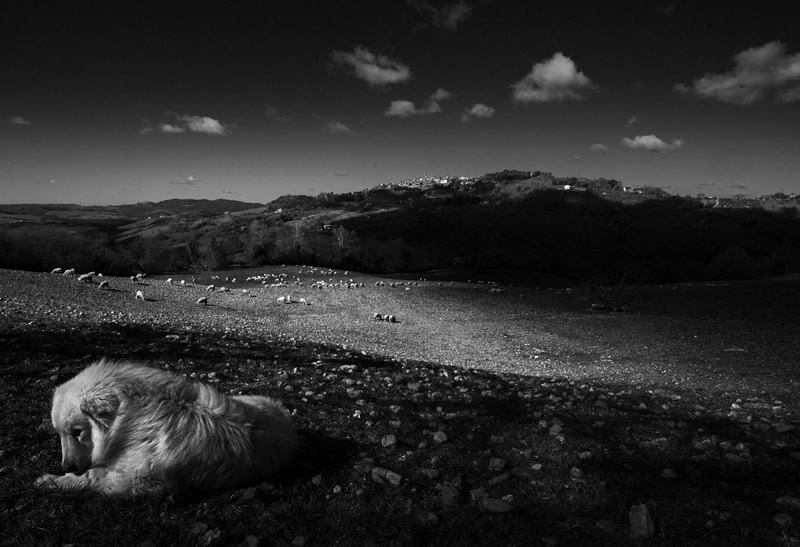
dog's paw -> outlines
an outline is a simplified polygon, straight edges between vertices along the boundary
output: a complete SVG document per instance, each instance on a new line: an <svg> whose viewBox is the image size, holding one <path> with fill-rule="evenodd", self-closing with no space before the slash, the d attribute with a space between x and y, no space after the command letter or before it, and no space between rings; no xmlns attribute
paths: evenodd
<svg viewBox="0 0 800 547"><path fill-rule="evenodd" d="M34 483L34 487L45 490L54 490L58 489L58 481L59 476L51 474L44 474L37 479Z"/></svg>

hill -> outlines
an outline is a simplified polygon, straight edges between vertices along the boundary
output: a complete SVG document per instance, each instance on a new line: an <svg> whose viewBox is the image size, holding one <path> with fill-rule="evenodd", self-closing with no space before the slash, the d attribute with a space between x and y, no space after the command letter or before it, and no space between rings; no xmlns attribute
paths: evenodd
<svg viewBox="0 0 800 547"><path fill-rule="evenodd" d="M658 189L627 187L612 179L554 178L549 172L508 170L479 177L425 177L343 194L324 193L317 196L287 195L266 204L230 201L178 200L109 207L46 205L0 206L0 238L8 250L0 261L0 266L42 271L59 266L116 273L193 271L291 262L375 272L422 272L434 270L519 270L599 284L727 279L757 279L800 271L800 206L796 196L775 195L756 199L678 198Z"/></svg>

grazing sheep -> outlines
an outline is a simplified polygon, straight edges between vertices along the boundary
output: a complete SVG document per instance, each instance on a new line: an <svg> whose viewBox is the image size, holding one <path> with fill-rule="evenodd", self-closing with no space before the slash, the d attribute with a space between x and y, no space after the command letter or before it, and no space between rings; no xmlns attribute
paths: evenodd
<svg viewBox="0 0 800 547"><path fill-rule="evenodd" d="M140 300L145 301L145 297L143 292L140 290L138 290L135 295L136 300Z"/></svg>
<svg viewBox="0 0 800 547"><path fill-rule="evenodd" d="M137 279L140 280L145 277L146 274L142 273L137 273L136 276Z"/></svg>
<svg viewBox="0 0 800 547"><path fill-rule="evenodd" d="M383 319L383 315L379 313L374 313L373 318L374 320L378 321L382 321Z"/></svg>
<svg viewBox="0 0 800 547"><path fill-rule="evenodd" d="M79 276L78 276L77 280L80 282L87 283L93 283L92 275L88 273L87 274L83 274Z"/></svg>
<svg viewBox="0 0 800 547"><path fill-rule="evenodd" d="M305 305L310 305L310 303L304 298L300 298L299 303Z"/></svg>
<svg viewBox="0 0 800 547"><path fill-rule="evenodd" d="M166 282L168 285L172 285L173 281L173 279L172 278L168 278L166 281Z"/></svg>
<svg viewBox="0 0 800 547"><path fill-rule="evenodd" d="M63 272L62 268L58 267L56 268L54 268L51 272L51 274L62 273L64 273Z"/></svg>
<svg viewBox="0 0 800 547"><path fill-rule="evenodd" d="M137 276L131 276L130 279L131 283L134 284L138 284L138 280Z"/></svg>
<svg viewBox="0 0 800 547"><path fill-rule="evenodd" d="M63 272L63 275L66 276L71 276L75 275L75 270L73 267L72 269L68 269Z"/></svg>
<svg viewBox="0 0 800 547"><path fill-rule="evenodd" d="M185 286L185 280L181 280L180 283L181 286Z"/></svg>
<svg viewBox="0 0 800 547"><path fill-rule="evenodd" d="M206 291L211 292L213 292L215 289L215 285L211 284L206 287Z"/></svg>
<svg viewBox="0 0 800 547"><path fill-rule="evenodd" d="M98 286L99 289L104 290L108 290L109 288L109 284L108 280L103 280L105 281L100 282Z"/></svg>
<svg viewBox="0 0 800 547"><path fill-rule="evenodd" d="M248 290L246 289L242 289L242 294L245 296L250 296L250 294Z"/></svg>
<svg viewBox="0 0 800 547"><path fill-rule="evenodd" d="M207 306L208 304L208 298L205 296L204 296L197 299L197 304Z"/></svg>

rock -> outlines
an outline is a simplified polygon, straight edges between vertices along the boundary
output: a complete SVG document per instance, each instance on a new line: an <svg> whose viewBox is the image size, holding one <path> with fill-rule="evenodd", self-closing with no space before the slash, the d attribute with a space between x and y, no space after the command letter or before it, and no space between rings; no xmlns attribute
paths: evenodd
<svg viewBox="0 0 800 547"><path fill-rule="evenodd" d="M215 547L223 544L226 539L226 535L224 531L218 528L213 528L215 529L210 530L204 534L198 539L197 545L201 547Z"/></svg>
<svg viewBox="0 0 800 547"><path fill-rule="evenodd" d="M243 547L259 547L263 544L259 537L252 535L248 535L240 545Z"/></svg>
<svg viewBox="0 0 800 547"><path fill-rule="evenodd" d="M667 480L672 480L676 479L678 475L675 471L670 468L664 468L661 473L661 477Z"/></svg>
<svg viewBox="0 0 800 547"><path fill-rule="evenodd" d="M396 473L391 471L387 471L386 476L386 478L389 482L390 483L395 486L399 486L402 480L402 476Z"/></svg>
<svg viewBox="0 0 800 547"><path fill-rule="evenodd" d="M785 513L777 513L773 518L774 521L783 528L788 528L792 523L792 517Z"/></svg>
<svg viewBox="0 0 800 547"><path fill-rule="evenodd" d="M616 525L613 521L609 520L599 520L595 523L597 528L607 533L612 533L616 530Z"/></svg>
<svg viewBox="0 0 800 547"><path fill-rule="evenodd" d="M501 472L506 466L506 460L502 458L495 457L491 457L489 463L489 470L496 472Z"/></svg>
<svg viewBox="0 0 800 547"><path fill-rule="evenodd" d="M438 443L444 443L448 441L448 436L442 431L436 431L433 436L433 440Z"/></svg>
<svg viewBox="0 0 800 547"><path fill-rule="evenodd" d="M784 496L776 499L775 503L780 507L786 507L794 509L800 509L800 498L797 498L788 496Z"/></svg>
<svg viewBox="0 0 800 547"><path fill-rule="evenodd" d="M488 498L489 494L484 488L476 488L471 490L470 491L470 498L473 502L477 502L483 499Z"/></svg>
<svg viewBox="0 0 800 547"><path fill-rule="evenodd" d="M417 513L416 518L417 522L423 526L430 527L437 526L439 523L439 519L437 515L429 511L425 512Z"/></svg>
<svg viewBox="0 0 800 547"><path fill-rule="evenodd" d="M427 468L422 470L422 474L428 478L429 479L434 480L438 478L440 474L438 470L430 468Z"/></svg>
<svg viewBox="0 0 800 547"><path fill-rule="evenodd" d="M460 497L460 488L452 482L446 481L441 485L440 498L441 503L445 507L455 506L459 501Z"/></svg>
<svg viewBox="0 0 800 547"><path fill-rule="evenodd" d="M646 504L641 504L632 506L629 512L629 519L631 527L629 539L634 540L645 540L651 538L655 533L655 526Z"/></svg>
<svg viewBox="0 0 800 547"><path fill-rule="evenodd" d="M496 485L505 482L511 478L511 472L504 472L488 480L486 484L492 485Z"/></svg>
<svg viewBox="0 0 800 547"><path fill-rule="evenodd" d="M513 510L513 505L507 501L501 499L483 498L478 503L478 507L482 512L494 514L509 512Z"/></svg>
<svg viewBox="0 0 800 547"><path fill-rule="evenodd" d="M381 439L381 443L384 448L386 448L394 446L397 444L397 440L395 435L391 434L387 435L386 435Z"/></svg>
<svg viewBox="0 0 800 547"><path fill-rule="evenodd" d="M554 436L560 434L563 429L562 425L557 424L553 424L549 429L549 434Z"/></svg>

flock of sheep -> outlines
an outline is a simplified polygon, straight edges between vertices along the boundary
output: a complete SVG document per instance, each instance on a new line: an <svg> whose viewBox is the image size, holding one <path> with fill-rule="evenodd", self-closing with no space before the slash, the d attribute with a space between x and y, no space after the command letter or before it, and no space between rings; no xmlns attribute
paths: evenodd
<svg viewBox="0 0 800 547"><path fill-rule="evenodd" d="M330 276L327 280L314 278L309 286L314 289L324 290L339 289L356 289L365 287L365 283L356 281L348 277L349 272L345 271L343 278L336 278L331 276L340 275L334 270L329 269L325 270L314 268L307 269L304 265L298 273ZM305 283L300 276L282 273L268 273L246 277L246 283L260 282L264 288L288 288L292 286L302 287ZM97 288L103 290L110 290L109 280L103 279L103 274L94 272L77 275L74 269L54 268L51 273L72 277L76 277L79 282L93 284L95 277L101 278ZM276 303L281 305L297 303L303 305L312 305L306 298L295 299L290 293L276 297ZM131 283L137 287L135 294L135 300L147 301L143 290L138 288L146 274L138 273L129 278ZM375 287L402 287L409 291L418 282L392 282L376 281ZM192 277L190 283L185 279L177 280L170 278L166 279L165 283L170 286L194 287L198 286L196 277ZM215 283L205 286L206 293L232 293L231 289L224 286L218 287ZM397 324L397 318L391 314L374 313L373 319ZM196 299L196 304L203 306L209 306L209 295L204 295ZM237 284L237 278L225 277L224 282L232 284ZM255 296L247 289L241 289L239 293L245 296ZM210 280L218 282L222 280L219 275L213 275Z"/></svg>

